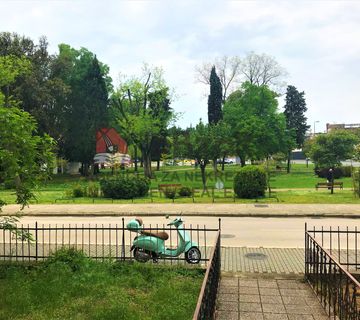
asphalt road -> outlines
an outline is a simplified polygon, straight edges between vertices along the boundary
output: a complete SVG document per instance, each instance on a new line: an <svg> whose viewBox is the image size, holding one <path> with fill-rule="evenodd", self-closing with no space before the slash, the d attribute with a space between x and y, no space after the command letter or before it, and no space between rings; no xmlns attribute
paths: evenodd
<svg viewBox="0 0 360 320"><path fill-rule="evenodd" d="M287 218L233 217L225 217L221 219L222 243L223 246L251 247L300 248L304 248L304 228L306 222L310 230L313 226L327 229L332 228L336 230L338 226L342 229L346 229L347 225L351 231L357 227L360 231L360 219L336 218L309 218L305 217L297 218ZM121 218L117 217L38 217L25 216L21 218L21 223L26 224L32 224L36 221L40 224L76 224L121 225ZM183 218L187 227L191 225L194 227L206 225L207 228L218 228L218 217L193 217L187 216ZM150 223L154 228L157 223L160 227L170 221L163 216L157 217L144 217L143 220L147 227ZM207 241L210 242L214 236L214 233L207 235ZM132 217L125 217L126 224Z"/></svg>

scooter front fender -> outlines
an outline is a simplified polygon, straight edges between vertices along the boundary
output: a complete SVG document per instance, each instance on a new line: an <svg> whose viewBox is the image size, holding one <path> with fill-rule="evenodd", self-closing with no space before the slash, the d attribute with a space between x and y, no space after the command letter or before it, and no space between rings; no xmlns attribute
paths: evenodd
<svg viewBox="0 0 360 320"><path fill-rule="evenodd" d="M132 248L133 248L137 247L148 251L157 253L161 253L165 252L165 249L164 240L160 239L156 237L148 236L141 236L136 238L133 242Z"/></svg>
<svg viewBox="0 0 360 320"><path fill-rule="evenodd" d="M198 247L197 248L199 247L197 242L190 241L186 243L185 248L185 252L187 252L190 248L194 247Z"/></svg>

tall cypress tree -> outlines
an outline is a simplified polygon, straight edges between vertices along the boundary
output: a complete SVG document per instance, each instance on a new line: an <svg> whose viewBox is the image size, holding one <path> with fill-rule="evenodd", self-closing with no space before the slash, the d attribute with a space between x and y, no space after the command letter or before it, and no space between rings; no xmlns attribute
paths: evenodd
<svg viewBox="0 0 360 320"><path fill-rule="evenodd" d="M211 71L210 78L210 94L208 97L208 120L209 124L215 124L219 122L222 118L222 88L220 80L217 74L216 73L215 66L213 66Z"/></svg>
<svg viewBox="0 0 360 320"><path fill-rule="evenodd" d="M305 113L307 110L306 104L304 96L304 92L299 92L295 86L287 86L286 99L286 103L284 107L284 113L286 120L286 124L287 128L292 134L295 141L297 147L300 148L303 146L306 132L310 127L307 123L307 119ZM288 160L287 171L290 172L290 167L291 149L289 146L288 155Z"/></svg>
<svg viewBox="0 0 360 320"><path fill-rule="evenodd" d="M97 130L108 124L108 94L103 72L101 70L99 62L93 54L87 51L80 52L80 57L76 60L74 68L72 72L71 88L72 92L69 98L70 105L67 117L66 148L66 154L69 160L82 162L83 174L87 176L89 164L92 164L95 153L95 148L96 142L95 137Z"/></svg>

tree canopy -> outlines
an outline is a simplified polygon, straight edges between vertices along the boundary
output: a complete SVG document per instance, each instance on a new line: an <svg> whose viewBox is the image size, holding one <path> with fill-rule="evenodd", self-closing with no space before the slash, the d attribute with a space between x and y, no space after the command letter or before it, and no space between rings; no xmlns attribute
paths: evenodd
<svg viewBox="0 0 360 320"><path fill-rule="evenodd" d="M215 124L219 122L222 118L222 88L220 80L216 72L215 66L213 66L210 76L210 94L208 97L208 120L209 124Z"/></svg>
<svg viewBox="0 0 360 320"><path fill-rule="evenodd" d="M133 144L141 150L144 163L144 170L146 177L152 178L151 160L154 142L158 139L163 139L167 128L174 115L170 105L170 97L169 90L163 78L163 71L159 68L149 68L146 64L143 69L143 74L139 77L135 77L129 78L120 84L114 93L111 99L112 103L112 115L115 121L115 125L128 142Z"/></svg>
<svg viewBox="0 0 360 320"><path fill-rule="evenodd" d="M14 185L16 192L17 202L23 206L27 205L29 200L33 197L31 190L39 179L48 177L51 172L53 165L53 159L54 140L45 134L44 136L37 135L37 124L34 118L27 112L23 111L16 106L20 103L12 97L8 97L8 101L5 105L5 98L4 94L0 92L0 181L9 183ZM23 67L27 65L22 58L18 58L14 56L9 56L5 57L0 57L0 78L4 86L11 85L23 71ZM2 205L4 201L0 201Z"/></svg>
<svg viewBox="0 0 360 320"><path fill-rule="evenodd" d="M288 147L288 156L287 163L288 161L287 171L290 172L290 160L292 148L295 146L302 149L305 139L306 133L310 126L307 125L307 119L305 113L307 110L306 104L304 96L304 92L299 92L296 87L289 85L287 89L285 101L286 101L284 108L284 113L286 120L286 125L288 133L293 139L294 143L290 143Z"/></svg>
<svg viewBox="0 0 360 320"><path fill-rule="evenodd" d="M352 133L344 130L333 130L326 134L320 134L307 141L304 149L306 154L315 164L316 168L329 168L336 167L341 165L341 161L347 160L353 158L355 150L355 146L359 143L359 138Z"/></svg>
<svg viewBox="0 0 360 320"><path fill-rule="evenodd" d="M279 113L277 109L278 104L276 98L276 93L272 91L265 85L259 86L246 82L241 87L241 89L230 95L223 108L224 120L229 126L231 131L231 136L234 142L233 149L240 158L243 166L246 159L263 159L275 153L283 150L286 143L285 131L286 127L284 115Z"/></svg>

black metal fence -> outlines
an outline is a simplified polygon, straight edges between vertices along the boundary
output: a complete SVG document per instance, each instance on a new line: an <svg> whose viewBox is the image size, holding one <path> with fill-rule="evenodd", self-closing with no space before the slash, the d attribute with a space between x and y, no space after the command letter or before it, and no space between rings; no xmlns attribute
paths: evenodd
<svg viewBox="0 0 360 320"><path fill-rule="evenodd" d="M219 230L216 237L215 244L212 251L206 273L203 282L201 290L195 312L192 320L209 320L213 319L215 310L217 294L221 270L221 261L220 230Z"/></svg>
<svg viewBox="0 0 360 320"><path fill-rule="evenodd" d="M340 229L336 230L324 230L323 228L320 230L305 231L305 277L319 298L328 315L335 319L360 319L360 309L359 305L360 285L353 275L339 262L333 254L340 252L339 258L341 256L341 242L340 235L345 234L345 238L346 244L345 253L350 253L350 234L347 230L342 233ZM338 245L336 250L332 247L331 251L324 248L325 242L325 235L328 235L329 242L326 244L331 247L334 234ZM349 262L346 267L354 266L349 258L344 262ZM320 234L316 240L315 236ZM356 246L356 242L352 244Z"/></svg>
<svg viewBox="0 0 360 320"><path fill-rule="evenodd" d="M133 259L133 252L131 252L131 246L138 233L129 231L125 225L125 220L123 217L120 224L113 225L97 224L93 225L89 224L73 225L47 225L35 223L34 225L19 225L17 230L21 233L30 233L33 240L27 239L22 240L14 236L10 230L0 229L0 260L27 261L40 261L45 259L54 252L62 248L74 248L81 251L90 258L104 260L110 258L122 260L126 260ZM200 262L205 263L209 260L211 248L209 245L215 238L220 228L220 219L217 228L208 228L204 225L185 225L183 230L189 234L191 241L197 242L201 253L201 257ZM145 225L142 230L154 233L159 232L168 232L168 238L165 242L167 247L178 247L180 240L180 236L175 227L155 224L157 225ZM177 257L162 257L158 260L170 260L169 263L185 261L185 258L183 254Z"/></svg>
<svg viewBox="0 0 360 320"><path fill-rule="evenodd" d="M360 268L360 258L358 250L360 247L360 231L356 226L352 229L348 227L342 228L338 227L334 228L330 226L329 228L323 228L325 227L307 229L307 225L305 223L305 232L307 232L313 236L321 246L323 248L329 251L330 255L334 257L347 271L354 272Z"/></svg>

